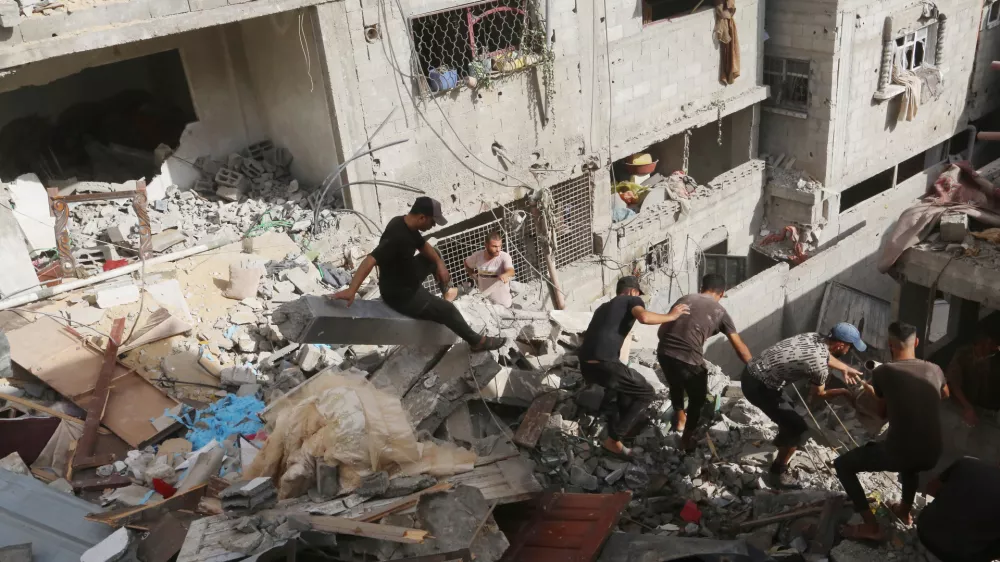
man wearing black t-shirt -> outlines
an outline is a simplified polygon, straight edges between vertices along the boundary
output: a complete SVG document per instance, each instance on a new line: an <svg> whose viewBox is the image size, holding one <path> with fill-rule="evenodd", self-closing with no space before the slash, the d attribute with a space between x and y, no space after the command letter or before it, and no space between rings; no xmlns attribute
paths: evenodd
<svg viewBox="0 0 1000 562"><path fill-rule="evenodd" d="M645 309L643 300L638 297L642 294L637 277L628 276L620 279L617 285L617 296L599 307L595 312L584 336L583 342L578 351L582 376L588 383L597 384L605 388L605 405L617 400L617 412L612 413L608 426L608 435L603 444L604 448L616 454L628 456L629 452L621 442L656 396L653 387L637 372L620 361L622 344L637 320L642 324L655 325L671 322L688 313L688 305L677 305L666 315L654 313Z"/></svg>
<svg viewBox="0 0 1000 562"><path fill-rule="evenodd" d="M927 486L927 493L935 498L921 513L916 522L918 535L922 544L942 562L989 562L1000 558L1000 467L968 456L955 462Z"/></svg>
<svg viewBox="0 0 1000 562"><path fill-rule="evenodd" d="M450 287L450 275L439 253L429 245L419 232L447 224L438 201L428 197L418 197L407 215L394 217L386 226L378 245L363 261L354 275L349 287L329 296L352 304L361 285L376 265L380 268L379 285L381 295L385 303L398 312L411 317L444 324L470 345L473 351L498 349L506 342L503 338L480 335L471 328L451 301L457 297L457 289ZM435 296L421 285L429 274L435 275L444 298Z"/></svg>

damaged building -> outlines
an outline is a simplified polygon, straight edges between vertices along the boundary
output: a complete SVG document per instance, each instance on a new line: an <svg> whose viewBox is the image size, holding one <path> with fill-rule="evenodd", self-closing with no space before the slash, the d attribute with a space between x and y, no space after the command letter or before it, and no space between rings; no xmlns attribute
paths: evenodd
<svg viewBox="0 0 1000 562"><path fill-rule="evenodd" d="M891 539L876 546L845 539L834 531L851 516L832 465L839 454L885 435L883 420L858 396L822 405L786 393L811 426L810 439L792 462L807 489L789 493L765 482L776 426L743 397L738 377L745 367L722 334L710 338L707 426L695 454L683 451L656 356L657 326L635 325L621 356L660 393L641 428L627 439L638 454L626 461L601 450L603 389L584 381L577 352L594 309L611 298L622 275L639 276L647 309L664 313L712 272L726 279L724 305L753 356L784 338L852 322L869 348L845 361L854 367L889 360L888 325L897 318L918 327L921 358L998 376L994 355L970 357L1000 305L1000 190L999 2L995 0L627 0L0 0L0 319L0 498L13 508L0 519L0 551L9 561L212 562L303 556L327 560L493 561L578 560L633 562L729 554L739 560L934 560L910 525L890 520ZM509 339L498 351L477 351L442 325L403 316L381 301L376 282L365 283L350 309L322 297L347 287L387 225L423 195L437 200L448 223L426 233L461 292L455 306L475 331ZM999 386L984 383L943 405L946 451L938 470L964 454L1000 462ZM510 303L500 305L472 276L466 260L498 234L514 268ZM861 478L876 505L899 499L901 489L887 472ZM921 488L917 510L932 500Z"/></svg>

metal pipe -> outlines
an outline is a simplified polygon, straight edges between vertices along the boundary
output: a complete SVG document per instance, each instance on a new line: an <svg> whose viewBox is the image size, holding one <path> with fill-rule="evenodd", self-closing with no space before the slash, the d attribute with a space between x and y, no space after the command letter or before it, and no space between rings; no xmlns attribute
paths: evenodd
<svg viewBox="0 0 1000 562"><path fill-rule="evenodd" d="M864 369L867 371L872 371L879 367L881 364L880 362L872 360L867 360L864 364Z"/></svg>
<svg viewBox="0 0 1000 562"><path fill-rule="evenodd" d="M58 285L54 287L44 288L36 292L30 293L22 296L0 301L0 311L27 304L56 295L95 284L134 272L145 266L150 266L174 261L218 248L236 241L237 240L227 238L210 244L196 246L182 251L160 256L109 271L100 274L92 277Z"/></svg>

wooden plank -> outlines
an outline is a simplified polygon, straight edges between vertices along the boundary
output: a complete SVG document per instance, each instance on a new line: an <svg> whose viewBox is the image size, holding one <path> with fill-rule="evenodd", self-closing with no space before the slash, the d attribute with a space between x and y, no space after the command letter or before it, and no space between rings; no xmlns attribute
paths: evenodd
<svg viewBox="0 0 1000 562"><path fill-rule="evenodd" d="M535 398L523 419L513 439L516 444L531 449L535 447L550 418L552 410L557 402L558 392L549 392Z"/></svg>
<svg viewBox="0 0 1000 562"><path fill-rule="evenodd" d="M369 523L333 516L295 515L288 519L298 530L311 530L324 533L344 534L394 542L410 544L422 544L428 532L424 530Z"/></svg>
<svg viewBox="0 0 1000 562"><path fill-rule="evenodd" d="M187 510L192 511L196 509L200 500L204 495L207 489L207 484L203 484L185 492L177 494L168 499L156 503L134 507L128 507L109 511L89 514L85 518L89 520L106 524L115 528L129 524L142 519L146 512L158 511L162 510L166 511Z"/></svg>
<svg viewBox="0 0 1000 562"><path fill-rule="evenodd" d="M55 320L47 317L40 317L33 323L8 333L12 360L48 384L82 408L87 408L89 395L95 386L103 362L101 352L94 350L67 330ZM116 364L103 421L104 425L134 448L157 434L156 429L149 420L161 416L164 410L177 406L179 402L167 396L137 373L120 364Z"/></svg>
<svg viewBox="0 0 1000 562"><path fill-rule="evenodd" d="M113 455L94 455L98 429L104 416L110 393L110 382L116 366L118 349L124 335L125 323L125 317L114 319L108 343L104 353L103 362L96 382L94 391L88 402L87 413L82 435L78 443L72 462L74 470L85 468L90 468L109 464L115 460Z"/></svg>
<svg viewBox="0 0 1000 562"><path fill-rule="evenodd" d="M84 425L84 420L71 416L60 411L52 409L22 397L10 395L2 395L0 399L18 404L39 412L58 418L81 427ZM98 430L99 434L110 435L110 431L103 427Z"/></svg>
<svg viewBox="0 0 1000 562"><path fill-rule="evenodd" d="M350 518L365 522L376 522L385 517L391 514L407 509L416 505L422 495L438 493L451 489L453 485L447 482L442 482L424 490L399 499L373 512Z"/></svg>
<svg viewBox="0 0 1000 562"><path fill-rule="evenodd" d="M740 531L745 531L754 528L801 517L807 515L819 514L824 508L814 506L790 511L774 516L744 522L739 525Z"/></svg>
<svg viewBox="0 0 1000 562"><path fill-rule="evenodd" d="M118 474L112 474L111 476L105 477L101 477L97 476L88 478L77 479L72 482L73 489L76 491L91 491L125 487L131 485L133 481L129 478Z"/></svg>
<svg viewBox="0 0 1000 562"><path fill-rule="evenodd" d="M179 552L187 534L189 523L180 520L169 513L163 516L150 530L148 536L140 540L137 551L139 559L145 562L168 562L173 556Z"/></svg>

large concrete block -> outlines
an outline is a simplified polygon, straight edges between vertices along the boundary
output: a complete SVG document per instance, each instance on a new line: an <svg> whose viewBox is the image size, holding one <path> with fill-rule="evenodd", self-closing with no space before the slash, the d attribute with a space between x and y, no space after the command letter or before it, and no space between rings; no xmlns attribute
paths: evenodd
<svg viewBox="0 0 1000 562"><path fill-rule="evenodd" d="M451 330L441 324L407 317L393 310L381 300L357 300L349 308L343 301L334 301L321 297L308 295L279 307L275 313L275 322L281 325L282 333L292 341L299 343L441 346L455 343L459 339Z"/></svg>
<svg viewBox="0 0 1000 562"><path fill-rule="evenodd" d="M416 381L437 364L446 349L440 346L406 346L397 348L380 368L370 377L370 382L377 388L398 397L402 397L409 391Z"/></svg>

